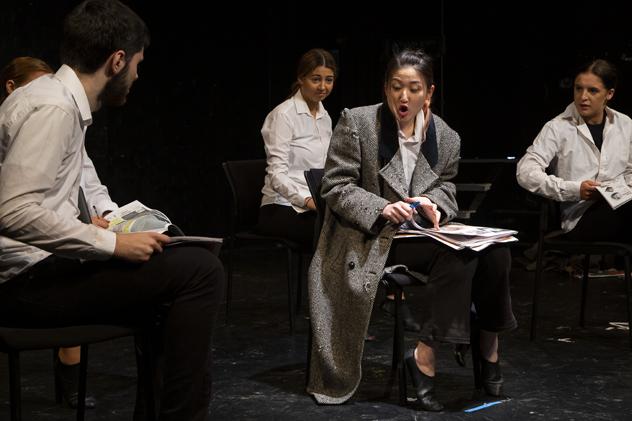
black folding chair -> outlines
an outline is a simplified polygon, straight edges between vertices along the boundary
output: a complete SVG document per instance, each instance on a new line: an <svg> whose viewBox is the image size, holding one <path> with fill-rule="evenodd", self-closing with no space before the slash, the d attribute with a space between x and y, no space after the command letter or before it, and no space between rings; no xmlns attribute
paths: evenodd
<svg viewBox="0 0 632 421"><path fill-rule="evenodd" d="M544 270L544 255L550 251L558 251L574 255L584 255L579 322L581 327L585 327L585 312L588 287L590 255L613 255L622 257L624 266L624 279L626 290L628 326L632 327L632 282L630 272L631 268L630 259L632 255L632 246L626 243L589 241L572 241L546 235L559 226L559 204L553 200L533 195L540 200L537 258L532 303L530 339L534 340L536 336L538 309L538 303ZM628 330L631 350L632 348L632 329Z"/></svg>
<svg viewBox="0 0 632 421"><path fill-rule="evenodd" d="M59 347L68 347L81 346L78 388L78 404L76 414L76 419L82 421L85 417L85 403L89 344L102 342L128 336L134 336L136 344L135 348L136 352L139 390L143 390L145 416L148 421L156 419L153 377L154 371L154 357L152 351L150 332L150 327L135 327L115 325L78 325L56 328L20 328L8 326L0 326L0 352L7 353L9 360L10 404L11 421L21 421L21 395L20 352L25 351L46 349L53 348L53 359ZM83 190L79 187L78 205L80 212L79 219L85 223L90 223L90 215ZM62 402L60 379L55 371L55 397L57 404Z"/></svg>
<svg viewBox="0 0 632 421"><path fill-rule="evenodd" d="M262 159L254 160L228 161L222 164L232 195L232 210L230 224L230 231L226 247L227 259L226 318L228 320L232 298L232 286L233 258L236 250L247 249L257 250L275 248L285 249L287 255L287 277L290 332L293 333L295 324L295 313L299 313L302 303L301 275L302 257L300 245L288 239L257 234L254 229L256 225L262 195L261 191L266 173L266 161ZM296 292L296 307L293 297Z"/></svg>

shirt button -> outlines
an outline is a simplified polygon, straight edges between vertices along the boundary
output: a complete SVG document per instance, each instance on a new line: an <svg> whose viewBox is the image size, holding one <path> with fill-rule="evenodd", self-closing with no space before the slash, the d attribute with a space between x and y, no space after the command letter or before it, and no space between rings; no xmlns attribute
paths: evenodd
<svg viewBox="0 0 632 421"><path fill-rule="evenodd" d="M348 264L348 268L351 270L353 270L355 267L355 263L353 262L349 262Z"/></svg>

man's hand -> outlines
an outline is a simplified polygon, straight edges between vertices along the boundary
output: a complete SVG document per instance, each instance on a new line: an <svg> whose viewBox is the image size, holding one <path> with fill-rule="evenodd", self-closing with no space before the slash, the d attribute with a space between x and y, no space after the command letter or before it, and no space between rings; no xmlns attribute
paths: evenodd
<svg viewBox="0 0 632 421"><path fill-rule="evenodd" d="M416 209L421 208L425 217L433 224L434 228L439 229L439 222L441 218L441 213L438 209L436 204L431 201L428 197L422 197L418 197L406 198L405 201L409 204L416 202L420 203Z"/></svg>
<svg viewBox="0 0 632 421"><path fill-rule="evenodd" d="M600 197L600 193L596 190L596 186L598 186L601 184L599 182L591 180L583 180L580 186L580 198L584 200L595 200Z"/></svg>
<svg viewBox="0 0 632 421"><path fill-rule="evenodd" d="M116 244L113 256L126 260L134 262L143 262L148 261L151 256L154 252L160 253L163 249L163 245L170 242L170 237L163 234L152 232L139 232L135 233L116 233Z"/></svg>
<svg viewBox="0 0 632 421"><path fill-rule="evenodd" d="M409 204L402 201L397 202L388 204L382 211L381 215L386 219L391 222L397 224L401 224L407 220L412 219L413 214L413 210Z"/></svg>

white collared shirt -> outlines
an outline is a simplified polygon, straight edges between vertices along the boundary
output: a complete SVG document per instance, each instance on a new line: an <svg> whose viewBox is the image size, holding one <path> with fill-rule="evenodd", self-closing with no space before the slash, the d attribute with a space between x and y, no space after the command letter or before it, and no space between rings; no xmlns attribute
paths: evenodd
<svg viewBox="0 0 632 421"><path fill-rule="evenodd" d="M303 172L311 168L323 168L332 133L332 121L321 102L315 119L311 114L308 107L299 90L295 95L279 105L268 114L261 129L267 158L265 184L262 190L263 195L261 205L276 204L291 206L299 213L306 211L305 204L305 199L311 196Z"/></svg>
<svg viewBox="0 0 632 421"><path fill-rule="evenodd" d="M72 69L64 65L53 75L45 75L14 91L0 107L0 235L0 282L4 282L53 253L66 257L88 259L108 259L113 253L117 237L113 232L91 225L81 223L77 218L79 214L77 203L78 193L85 156L84 143L85 130L92 120L88 99L81 83Z"/></svg>
<svg viewBox="0 0 632 421"><path fill-rule="evenodd" d="M626 115L607 107L601 152L595 145L589 130L583 119L578 113L575 104L571 103L564 112L547 122L517 165L517 181L523 188L561 202L562 218L562 229L567 232L576 226L582 215L593 202L580 199L580 186L582 181L589 180L604 181L611 180L623 175L628 185L632 185L632 120ZM549 174L545 171L550 165Z"/></svg>
<svg viewBox="0 0 632 421"><path fill-rule="evenodd" d="M118 205L110 198L107 187L101 183L92 160L88 156L84 145L83 152L83 166L81 176L81 184L91 216L103 216L105 212L110 212L118 209Z"/></svg>
<svg viewBox="0 0 632 421"><path fill-rule="evenodd" d="M398 130L399 149L402 160L405 178L406 182L406 186L410 189L410 185L420 150L421 145L423 141L424 123L424 113L422 109L416 116L415 129L412 136L407 138L401 130Z"/></svg>

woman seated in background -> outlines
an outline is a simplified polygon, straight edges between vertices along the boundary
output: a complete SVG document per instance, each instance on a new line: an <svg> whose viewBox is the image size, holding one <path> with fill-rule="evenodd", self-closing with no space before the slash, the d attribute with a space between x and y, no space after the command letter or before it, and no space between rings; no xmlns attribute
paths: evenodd
<svg viewBox="0 0 632 421"><path fill-rule="evenodd" d="M434 393L435 350L440 342L468 344L470 340L470 309L473 302L478 316L483 384L487 394L501 396L503 383L498 354L498 333L512 329L517 325L511 307L509 280L511 257L507 246L491 246L480 252L457 251L426 237L399 242L395 248L392 242L400 224L414 217L419 223L436 227L454 218L457 209L454 184L449 181L457 172L460 150L460 137L440 118L430 113L429 105L434 88L432 65L428 56L419 50L405 50L395 55L388 64L385 75L383 103L344 111L333 134L322 184L322 193L328 209L308 277L312 342L308 390L319 403L337 404L345 402L353 395L361 379L361 364L364 340L379 282L386 264L402 264L413 270L428 274L428 283L423 287L422 302L418 309L422 325L417 344L406 353L405 362L413 381L420 406L430 412L444 409Z"/></svg>
<svg viewBox="0 0 632 421"><path fill-rule="evenodd" d="M258 233L285 238L299 243L304 250L312 249L316 216L316 207L305 180L304 171L313 168L323 168L332 132L332 120L321 102L332 92L337 70L334 58L328 51L321 49L311 49L299 59L296 75L296 80L292 86L290 97L271 111L266 118L261 130L267 157L267 167L259 216Z"/></svg>
<svg viewBox="0 0 632 421"><path fill-rule="evenodd" d="M632 229L629 222L632 216L632 201L613 210L602 197L597 188L601 183L617 180L632 187L632 118L607 106L614 96L617 80L616 68L609 62L599 59L583 65L576 71L574 82L574 102L568 105L563 113L546 123L517 166L517 181L523 188L561 203L561 226L568 240L632 242Z"/></svg>

